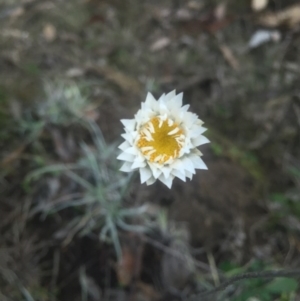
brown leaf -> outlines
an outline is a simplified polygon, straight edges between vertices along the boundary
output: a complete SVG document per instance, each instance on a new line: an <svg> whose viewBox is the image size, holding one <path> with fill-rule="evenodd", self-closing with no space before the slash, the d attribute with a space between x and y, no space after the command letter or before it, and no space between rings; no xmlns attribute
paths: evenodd
<svg viewBox="0 0 300 301"><path fill-rule="evenodd" d="M220 45L219 47L225 59L232 68L237 71L237 69L238 71L240 66L238 61L234 55L229 47L225 45Z"/></svg>
<svg viewBox="0 0 300 301"><path fill-rule="evenodd" d="M140 238L134 234L130 233L123 237L122 246L122 258L118 262L116 266L116 271L118 280L120 285L125 286L130 285L134 277L138 277L140 273L141 269L141 259L144 245Z"/></svg>
<svg viewBox="0 0 300 301"><path fill-rule="evenodd" d="M286 26L290 28L294 28L296 25L300 24L300 4L296 4L296 5L291 6L281 11L273 13L268 13L264 14L258 19L258 23L261 25L269 27L273 27Z"/></svg>
<svg viewBox="0 0 300 301"><path fill-rule="evenodd" d="M267 7L268 3L268 0L252 0L251 5L252 9L255 11L260 11Z"/></svg>
<svg viewBox="0 0 300 301"><path fill-rule="evenodd" d="M46 41L49 42L49 43L54 41L56 37L57 33L56 32L56 28L51 24L49 23L45 25L43 29L43 35Z"/></svg>
<svg viewBox="0 0 300 301"><path fill-rule="evenodd" d="M122 248L122 257L118 263L117 266L117 276L119 284L123 286L128 286L131 282L135 273L135 256L131 250L127 246Z"/></svg>
<svg viewBox="0 0 300 301"><path fill-rule="evenodd" d="M192 14L191 13L188 9L182 8L178 10L177 11L175 15L178 21L179 20L183 21L186 20L190 20L192 18Z"/></svg>
<svg viewBox="0 0 300 301"><path fill-rule="evenodd" d="M171 42L169 38L167 37L162 37L158 39L150 46L150 50L153 52L155 52L163 49L167 47L170 43Z"/></svg>
<svg viewBox="0 0 300 301"><path fill-rule="evenodd" d="M204 3L197 1L191 0L193 1L189 1L187 5L189 9L191 9L195 11L196 10L200 10L204 7Z"/></svg>
<svg viewBox="0 0 300 301"><path fill-rule="evenodd" d="M120 71L108 66L95 67L93 66L89 66L85 69L88 71L104 77L109 81L110 81L118 86L123 90L129 93L137 95L141 94L142 88L139 82L135 79L125 74Z"/></svg>
<svg viewBox="0 0 300 301"><path fill-rule="evenodd" d="M188 19L178 20L179 24L179 28L183 29L185 34L196 35L202 31L206 31L212 34L228 26L234 19L233 17L228 15L227 10L227 2L221 2L205 14L201 14L201 17L196 17L196 15L193 15L194 17ZM190 3L192 7L196 4L191 1ZM202 9L201 4L197 9Z"/></svg>
<svg viewBox="0 0 300 301"><path fill-rule="evenodd" d="M81 69L83 68L74 67L69 69L66 72L66 76L71 78L80 77L84 75L85 70Z"/></svg>
<svg viewBox="0 0 300 301"><path fill-rule="evenodd" d="M88 106L87 106L84 111L82 117L90 121L94 121L98 120L98 119L100 115L98 109L97 111L98 104L92 104Z"/></svg>
<svg viewBox="0 0 300 301"><path fill-rule="evenodd" d="M227 4L224 2L220 2L222 3L218 4L214 10L214 16L217 20L221 20L225 19L227 11Z"/></svg>

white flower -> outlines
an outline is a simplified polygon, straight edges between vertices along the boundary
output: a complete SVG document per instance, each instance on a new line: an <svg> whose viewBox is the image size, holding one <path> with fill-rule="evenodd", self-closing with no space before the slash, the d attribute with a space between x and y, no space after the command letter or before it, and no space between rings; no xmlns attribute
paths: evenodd
<svg viewBox="0 0 300 301"><path fill-rule="evenodd" d="M141 104L141 108L136 114L134 119L121 120L124 126L125 132L122 136L125 140L119 147L123 152L116 158L125 161L120 170L126 172L130 172L134 170L140 170L141 183L153 184L157 179L164 183L167 187L171 188L173 179L177 177L184 181L188 178L192 179L195 169L208 169L201 158L202 154L196 147L209 142L209 140L201 134L207 129L202 126L203 122L199 119L197 115L188 111L189 105L182 106L182 93L176 95L175 90L165 95L164 93L157 101L150 92L148 94L145 102Z"/></svg>

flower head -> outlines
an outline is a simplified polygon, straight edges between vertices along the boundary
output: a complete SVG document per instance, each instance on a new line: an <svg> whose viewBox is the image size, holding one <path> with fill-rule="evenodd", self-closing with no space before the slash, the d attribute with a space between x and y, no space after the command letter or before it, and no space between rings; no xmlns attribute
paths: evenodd
<svg viewBox="0 0 300 301"><path fill-rule="evenodd" d="M141 183L153 184L158 179L171 189L173 179L177 177L184 181L188 178L192 179L195 169L208 169L201 158L202 154L196 147L209 142L209 140L201 134L207 129L202 126L203 122L199 119L197 115L188 111L189 105L182 106L182 93L176 95L174 90L156 100L151 93L148 93L146 100L141 106L134 119L124 119L120 121L124 124L125 133L121 136L126 140L118 147L123 151L118 157L119 160L125 161L120 170L126 172L130 172L134 170L140 170Z"/></svg>

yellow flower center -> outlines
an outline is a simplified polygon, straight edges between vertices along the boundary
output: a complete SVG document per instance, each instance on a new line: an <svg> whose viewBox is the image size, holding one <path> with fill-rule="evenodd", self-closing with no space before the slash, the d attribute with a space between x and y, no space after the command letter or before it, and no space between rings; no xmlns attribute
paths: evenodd
<svg viewBox="0 0 300 301"><path fill-rule="evenodd" d="M154 117L144 125L142 127L139 132L139 136L136 142L141 151L148 161L157 163L164 164L168 161L174 159L178 157L182 148L184 144L185 137L184 136L184 132L179 125L172 120L167 118L164 120L160 117Z"/></svg>

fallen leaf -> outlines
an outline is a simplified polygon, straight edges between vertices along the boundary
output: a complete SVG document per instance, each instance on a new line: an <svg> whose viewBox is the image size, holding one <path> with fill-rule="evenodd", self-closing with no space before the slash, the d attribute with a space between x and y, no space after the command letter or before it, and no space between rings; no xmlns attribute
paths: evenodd
<svg viewBox="0 0 300 301"><path fill-rule="evenodd" d="M251 5L252 9L255 11L260 11L264 9L268 4L268 0L252 0Z"/></svg>
<svg viewBox="0 0 300 301"><path fill-rule="evenodd" d="M68 77L72 78L76 77L80 77L83 76L85 71L83 69L74 67L75 68L71 68L67 70L66 75Z"/></svg>
<svg viewBox="0 0 300 301"><path fill-rule="evenodd" d="M255 48L270 41L278 42L280 40L281 36L280 32L276 30L271 30L273 31L267 30L257 30L252 36L248 44L248 46L251 50L251 48Z"/></svg>
<svg viewBox="0 0 300 301"><path fill-rule="evenodd" d="M122 250L122 257L119 261L117 265L117 276L119 284L123 286L128 286L131 282L134 275L135 269L135 254L127 247L123 247Z"/></svg>
<svg viewBox="0 0 300 301"><path fill-rule="evenodd" d="M296 5L291 6L281 11L272 13L268 13L264 14L258 19L258 23L261 25L269 27L273 27L286 26L290 28L294 28L296 25L300 24L300 5L296 3Z"/></svg>
<svg viewBox="0 0 300 301"><path fill-rule="evenodd" d="M43 35L44 37L47 42L53 42L55 39L57 34L56 32L56 28L51 24L49 23L45 25L43 29Z"/></svg>
<svg viewBox="0 0 300 301"><path fill-rule="evenodd" d="M153 17L157 20L160 21L162 21L169 17L171 13L170 9L164 8L157 9L155 8L152 12Z"/></svg>
<svg viewBox="0 0 300 301"><path fill-rule="evenodd" d="M122 72L108 66L94 67L96 66L87 66L86 69L88 71L104 77L109 81L110 81L118 86L123 90L129 93L137 95L141 94L142 88L139 82L135 79Z"/></svg>
<svg viewBox="0 0 300 301"><path fill-rule="evenodd" d="M153 52L155 52L163 49L167 47L170 43L170 39L167 37L162 37L157 40L150 46L150 50Z"/></svg>
<svg viewBox="0 0 300 301"><path fill-rule="evenodd" d="M176 18L179 20L190 20L191 18L191 14L189 10L184 8L179 9L176 13Z"/></svg>
<svg viewBox="0 0 300 301"><path fill-rule="evenodd" d="M119 260L116 266L116 271L119 284L123 286L128 286L132 282L133 278L138 278L141 271L141 261L143 250L144 245L140 238L132 233L130 233L123 237L122 248L122 256Z"/></svg>
<svg viewBox="0 0 300 301"><path fill-rule="evenodd" d="M95 122L99 117L100 115L98 109L97 111L98 104L94 104L93 106L92 104L87 106L83 113L82 118L87 119L87 120Z"/></svg>
<svg viewBox="0 0 300 301"><path fill-rule="evenodd" d="M220 45L219 47L223 55L223 56L228 63L234 70L238 70L240 65L239 64L238 60L236 58L229 47L225 45Z"/></svg>
<svg viewBox="0 0 300 301"><path fill-rule="evenodd" d="M214 10L214 15L217 20L223 20L226 16L227 8L227 4L224 2L220 2L222 3L218 4Z"/></svg>
<svg viewBox="0 0 300 301"><path fill-rule="evenodd" d="M189 1L187 5L189 9L196 10L200 10L204 7L204 3L197 1L196 1L192 0L194 1Z"/></svg>
<svg viewBox="0 0 300 301"><path fill-rule="evenodd" d="M216 6L213 10L209 12L201 18L180 21L180 26L184 33L191 35L199 34L203 30L213 34L222 29L226 27L235 20L232 16L227 16L227 8L226 3L221 3Z"/></svg>

